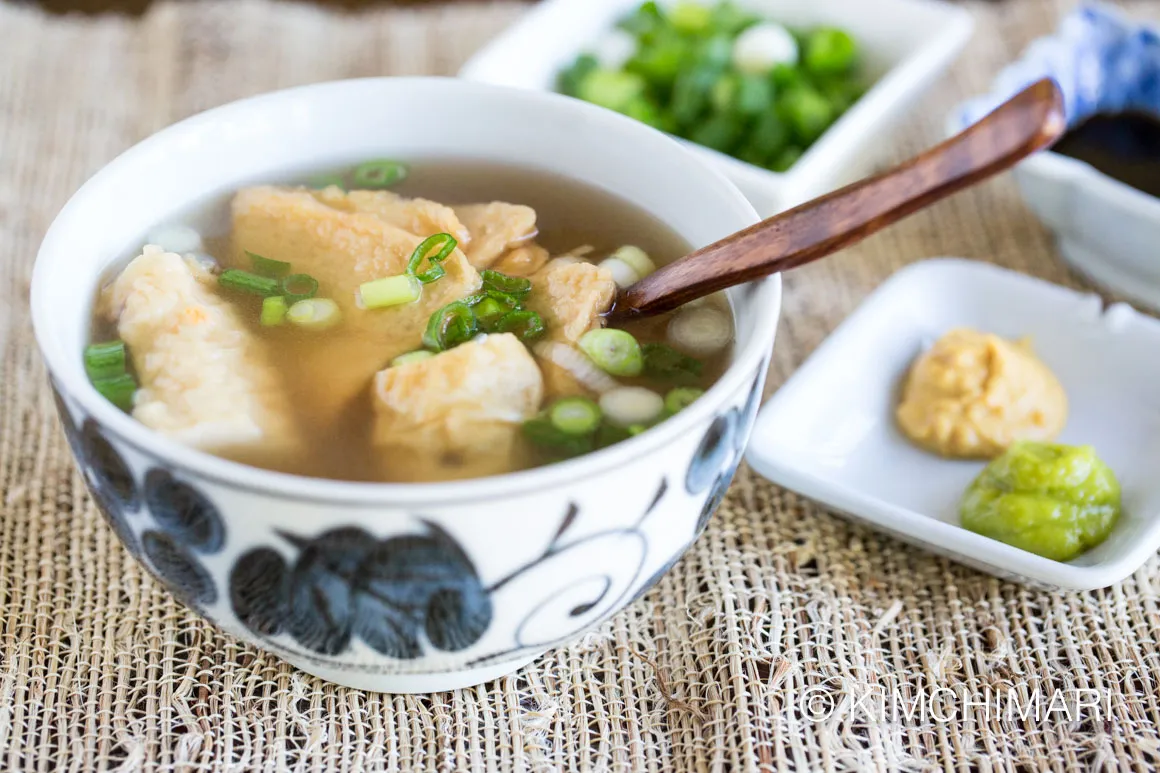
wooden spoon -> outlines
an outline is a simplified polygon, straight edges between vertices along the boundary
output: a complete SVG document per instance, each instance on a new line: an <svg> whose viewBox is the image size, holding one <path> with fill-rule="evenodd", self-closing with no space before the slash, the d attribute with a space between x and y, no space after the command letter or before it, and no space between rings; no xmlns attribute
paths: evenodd
<svg viewBox="0 0 1160 773"><path fill-rule="evenodd" d="M665 266L622 291L608 317L614 323L670 311L690 301L722 289L797 267L845 248L927 206L1010 167L1027 156L1055 142L1067 128L1062 96L1055 82L1047 78L1032 85L959 134L894 168L803 204L732 235Z"/></svg>

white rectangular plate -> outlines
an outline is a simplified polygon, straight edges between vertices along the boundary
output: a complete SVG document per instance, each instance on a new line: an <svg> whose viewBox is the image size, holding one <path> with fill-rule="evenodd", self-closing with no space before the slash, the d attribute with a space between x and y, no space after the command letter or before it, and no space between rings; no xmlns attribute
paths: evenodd
<svg viewBox="0 0 1160 773"><path fill-rule="evenodd" d="M850 316L762 409L746 455L752 467L768 479L898 537L1000 577L1050 587L1087 590L1112 585L1136 571L1160 546L1160 322L1120 303L1104 309L1100 299L990 265L958 259L935 259L909 266L887 281ZM1115 472L1123 488L1123 516L1106 542L1068 563L1049 560L971 532L959 526L958 507L963 492L983 466L983 462L949 461L919 449L903 437L893 421L900 383L916 355L954 327L969 327L1014 339L1030 336L1036 353L1060 379L1068 395L1071 413L1060 443L1092 445Z"/></svg>

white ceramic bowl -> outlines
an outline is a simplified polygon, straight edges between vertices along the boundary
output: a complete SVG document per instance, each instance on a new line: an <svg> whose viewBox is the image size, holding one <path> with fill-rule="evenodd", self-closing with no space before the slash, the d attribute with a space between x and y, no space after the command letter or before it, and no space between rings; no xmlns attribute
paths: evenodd
<svg viewBox="0 0 1160 773"><path fill-rule="evenodd" d="M789 26L835 25L848 30L864 48L868 73L875 85L818 140L787 173L774 173L689 142L689 147L732 179L764 218L867 175L890 145L889 129L918 103L919 97L952 62L970 37L974 22L968 11L937 0L735 0L738 5ZM558 72L598 41L642 0L545 0L476 55L460 71L461 78L542 91L554 91ZM661 5L670 5L677 0L660 0Z"/></svg>
<svg viewBox="0 0 1160 773"><path fill-rule="evenodd" d="M627 118L565 98L441 78L349 80L283 91L229 104L170 127L129 150L86 183L61 212L44 240L33 274L32 307L37 338L48 365L69 442L97 502L129 551L184 603L224 629L324 679L359 688L392 692L435 691L468 686L513 671L555 645L569 640L631 602L667 570L703 528L732 477L755 417L779 313L781 285L777 277L730 291L739 326L735 362L705 397L670 421L630 441L567 463L488 479L432 485L367 484L319 480L264 471L213 457L164 439L115 408L90 387L82 363L94 290L105 268L138 247L147 228L178 216L193 202L299 169L327 167L385 155L402 159L471 157L541 169L613 191L668 223L693 245L703 245L755 222L755 211L731 184L667 137Z"/></svg>

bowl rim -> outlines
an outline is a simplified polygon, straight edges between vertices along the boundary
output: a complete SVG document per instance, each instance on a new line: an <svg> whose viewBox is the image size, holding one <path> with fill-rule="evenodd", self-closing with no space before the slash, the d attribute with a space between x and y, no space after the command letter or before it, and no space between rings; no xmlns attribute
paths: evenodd
<svg viewBox="0 0 1160 773"><path fill-rule="evenodd" d="M754 207L725 175L666 135L617 113L560 95L437 76L383 77L336 80L272 91L240 99L203 111L158 131L121 153L91 176L66 202L45 234L34 262L30 293L34 333L52 381L107 433L141 453L217 484L281 499L353 505L460 503L529 494L597 475L664 447L709 419L729 397L750 384L756 366L766 367L780 314L782 283L778 274L741 287L754 287L748 306L753 314L752 335L705 397L677 416L627 441L561 463L489 477L434 483L388 483L332 480L277 472L230 461L163 436L106 401L83 376L83 369L66 365L67 352L49 335L61 316L51 302L49 273L64 260L59 242L95 191L121 176L140 157L233 115L285 102L310 102L316 95L342 88L356 92L413 88L461 89L488 93L510 105L521 104L534 111L553 111L583 119L585 142L596 136L626 136L641 144L650 144L684 165L681 173L706 194L723 198L743 221L758 222Z"/></svg>

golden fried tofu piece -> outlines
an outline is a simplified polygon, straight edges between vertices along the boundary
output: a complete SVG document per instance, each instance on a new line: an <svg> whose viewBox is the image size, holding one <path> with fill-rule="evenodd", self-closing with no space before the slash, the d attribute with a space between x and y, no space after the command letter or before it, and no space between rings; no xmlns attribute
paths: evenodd
<svg viewBox="0 0 1160 773"><path fill-rule="evenodd" d="M249 329L236 308L213 289L216 279L197 264L151 244L101 293L99 312L116 324L119 336L126 344L140 383L132 415L141 423L183 444L216 452L288 452L301 441L293 423L290 402L263 342Z"/></svg>
<svg viewBox="0 0 1160 773"><path fill-rule="evenodd" d="M466 249L472 235L459 220L452 208L436 202L420 198L407 198L389 191L373 191L355 190L345 193L335 185L324 189L311 192L317 200L335 209L374 215L384 222L421 237L425 237L441 233L449 233L457 240L461 249Z"/></svg>
<svg viewBox="0 0 1160 773"><path fill-rule="evenodd" d="M382 479L392 481L440 481L506 473L520 468L525 454L520 425L537 414L544 394L541 373L524 345L514 335L508 333L485 336L423 360L389 368L376 374L372 399L376 416L372 440L381 459Z"/></svg>
<svg viewBox="0 0 1160 773"><path fill-rule="evenodd" d="M602 326L602 315L610 311L616 296L617 288L610 271L591 263L564 259L549 261L545 267L531 277L532 287L526 306L540 314L551 337L556 340L575 343L588 331Z"/></svg>
<svg viewBox="0 0 1160 773"><path fill-rule="evenodd" d="M545 266L550 256L548 250L533 242L521 245L509 251L496 261L490 268L506 275L520 277L529 277Z"/></svg>
<svg viewBox="0 0 1160 773"><path fill-rule="evenodd" d="M454 213L467 228L471 235L467 256L472 265L479 269L490 268L504 253L537 236L536 213L531 207L499 202L455 206Z"/></svg>
<svg viewBox="0 0 1160 773"><path fill-rule="evenodd" d="M397 227L375 214L359 210L360 197L331 188L321 197L308 190L262 186L243 189L234 196L232 246L238 265L245 265L244 250L291 263L294 272L310 273L320 283L319 296L335 299L344 317L339 327L315 335L305 356L289 364L292 384L316 408L310 420L326 424L369 386L373 375L397 355L420 348L422 334L432 313L480 288L480 277L458 248L442 263L447 275L424 288L420 299L413 303L376 310L359 309L356 292L363 282L404 273L409 258L423 237Z"/></svg>
<svg viewBox="0 0 1160 773"><path fill-rule="evenodd" d="M616 296L617 288L610 272L606 269L593 264L568 258L559 258L549 262L545 267L531 277L532 287L526 306L540 314L544 321L550 342L571 346L582 360L586 357L574 347L587 331L603 326L602 315L610 310ZM541 346L537 359L543 371L548 395L553 398L576 395L591 395L593 391L576 379L572 370L561 367L559 363L572 357L562 357L559 351L553 358L545 357Z"/></svg>

